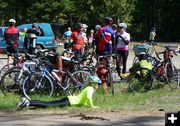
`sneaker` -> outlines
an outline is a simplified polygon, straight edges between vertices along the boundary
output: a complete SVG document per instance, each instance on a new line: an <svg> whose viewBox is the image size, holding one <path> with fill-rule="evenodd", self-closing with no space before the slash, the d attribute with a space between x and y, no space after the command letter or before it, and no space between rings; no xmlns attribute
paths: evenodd
<svg viewBox="0 0 180 126"><path fill-rule="evenodd" d="M29 105L29 100L24 97L23 96L20 102L18 102L17 106L17 110L21 110L22 108L30 106Z"/></svg>

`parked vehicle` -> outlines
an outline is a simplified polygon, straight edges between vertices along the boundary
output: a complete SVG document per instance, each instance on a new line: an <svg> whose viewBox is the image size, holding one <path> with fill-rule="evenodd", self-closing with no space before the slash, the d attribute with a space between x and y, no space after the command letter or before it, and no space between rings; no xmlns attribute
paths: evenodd
<svg viewBox="0 0 180 126"><path fill-rule="evenodd" d="M56 43L56 39L55 34L53 31L51 24L47 23L37 23L37 24L41 31L41 35L39 36L37 36L37 41L36 46L43 48L50 49L50 48L54 48ZM3 41L4 32L7 27L0 27L0 49L3 51L7 50L6 49L6 43L4 39ZM32 24L24 24L16 27L21 31L24 29L22 28L26 28L30 29L32 28ZM20 37L19 45L19 49L22 50L23 50L23 39L24 38Z"/></svg>

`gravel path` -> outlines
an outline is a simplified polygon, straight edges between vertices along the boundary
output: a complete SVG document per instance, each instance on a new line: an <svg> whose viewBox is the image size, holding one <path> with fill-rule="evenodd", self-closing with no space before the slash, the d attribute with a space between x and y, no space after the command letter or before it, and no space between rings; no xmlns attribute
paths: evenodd
<svg viewBox="0 0 180 126"><path fill-rule="evenodd" d="M46 126L81 126L79 125L86 126L119 126L123 125L140 126L150 126L154 125L159 126L159 125L163 126L165 124L164 113L124 113L108 112L102 113L102 112L95 114L92 115L76 114L58 113L54 114L50 112L46 113L37 114L37 112L33 111L26 111L24 112L13 112L9 113L5 112L0 112L0 125L11 126L17 126L24 125L33 126L37 125Z"/></svg>

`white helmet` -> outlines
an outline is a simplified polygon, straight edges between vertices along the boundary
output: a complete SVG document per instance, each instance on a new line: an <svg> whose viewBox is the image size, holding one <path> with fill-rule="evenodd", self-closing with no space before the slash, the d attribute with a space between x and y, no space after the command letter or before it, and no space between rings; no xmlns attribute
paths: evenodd
<svg viewBox="0 0 180 126"><path fill-rule="evenodd" d="M118 26L120 28L127 29L127 25L124 23L119 23Z"/></svg>
<svg viewBox="0 0 180 126"><path fill-rule="evenodd" d="M90 30L90 33L94 33L94 30Z"/></svg>
<svg viewBox="0 0 180 126"><path fill-rule="evenodd" d="M95 28L95 30L97 30L101 28L101 26L100 25L96 25Z"/></svg>
<svg viewBox="0 0 180 126"><path fill-rule="evenodd" d="M85 24L82 24L81 26L82 28L86 28L89 27Z"/></svg>
<svg viewBox="0 0 180 126"><path fill-rule="evenodd" d="M12 23L16 23L16 20L14 19L9 19L9 22Z"/></svg>

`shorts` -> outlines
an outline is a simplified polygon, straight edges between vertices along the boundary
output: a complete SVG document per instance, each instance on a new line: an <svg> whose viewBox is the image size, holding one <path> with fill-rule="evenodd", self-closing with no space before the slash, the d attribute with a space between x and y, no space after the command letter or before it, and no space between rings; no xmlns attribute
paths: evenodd
<svg viewBox="0 0 180 126"><path fill-rule="evenodd" d="M18 56L19 52L19 50L17 46L7 46L6 51L8 56L12 56L14 53L14 56Z"/></svg>
<svg viewBox="0 0 180 126"><path fill-rule="evenodd" d="M153 40L151 40L151 42L150 40L148 44L151 46L154 46L155 45Z"/></svg>
<svg viewBox="0 0 180 126"><path fill-rule="evenodd" d="M108 55L108 56L112 55L112 51L105 51L101 52L98 52L97 55L99 56Z"/></svg>
<svg viewBox="0 0 180 126"><path fill-rule="evenodd" d="M107 56L108 60L110 61L112 53L112 51L102 51L104 52L99 52L97 53L97 57L102 56Z"/></svg>

